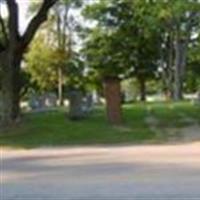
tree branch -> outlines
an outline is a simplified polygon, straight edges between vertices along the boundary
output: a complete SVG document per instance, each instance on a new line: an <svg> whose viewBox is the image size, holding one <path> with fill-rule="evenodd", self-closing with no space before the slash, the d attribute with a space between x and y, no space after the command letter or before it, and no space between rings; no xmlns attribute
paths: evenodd
<svg viewBox="0 0 200 200"><path fill-rule="evenodd" d="M16 0L10 0L6 1L8 9L9 15L8 25L9 33L9 38L10 44L15 43L18 38L19 38L19 34L18 30L19 26L18 19L19 21L19 16L18 3L17 5Z"/></svg>
<svg viewBox="0 0 200 200"><path fill-rule="evenodd" d="M58 1L56 0L43 0L43 2L40 9L37 14L33 18L29 24L27 29L21 39L23 45L22 45L24 49L27 47L32 40L37 30L44 21L46 21L49 9Z"/></svg>

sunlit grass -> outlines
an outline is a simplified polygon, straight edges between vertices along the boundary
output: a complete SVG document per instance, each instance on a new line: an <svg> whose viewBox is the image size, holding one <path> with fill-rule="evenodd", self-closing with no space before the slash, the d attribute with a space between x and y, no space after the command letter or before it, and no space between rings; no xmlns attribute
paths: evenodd
<svg viewBox="0 0 200 200"><path fill-rule="evenodd" d="M53 146L76 145L99 145L148 143L159 142L166 137L152 131L151 125L166 128L167 127L177 127L189 125L192 123L200 123L200 106L185 102L179 103L149 103L143 104L141 103L125 105L123 109L124 118L124 122L122 126L112 126L106 121L105 114L103 107L97 108L93 111L89 117L81 121L70 121L67 117L67 115L64 109L59 109L55 111L39 113L31 113L25 114L22 123L15 127L5 130L0 130L0 145L6 146L25 147L31 148L41 146ZM147 118L154 118L155 124L151 124L147 123ZM188 121L185 119L191 119Z"/></svg>

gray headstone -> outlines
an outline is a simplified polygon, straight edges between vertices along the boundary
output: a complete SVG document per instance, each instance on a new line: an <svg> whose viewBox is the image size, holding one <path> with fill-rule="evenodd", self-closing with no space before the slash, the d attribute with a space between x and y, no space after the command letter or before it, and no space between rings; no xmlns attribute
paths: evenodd
<svg viewBox="0 0 200 200"><path fill-rule="evenodd" d="M83 96L82 92L78 90L74 90L69 92L69 118L73 120L78 120L83 118L84 116L84 112L82 108L82 104Z"/></svg>
<svg viewBox="0 0 200 200"><path fill-rule="evenodd" d="M36 95L32 95L29 101L29 105L32 110L37 110L41 109L42 106L41 103L40 97Z"/></svg>
<svg viewBox="0 0 200 200"><path fill-rule="evenodd" d="M55 107L57 104L57 96L53 93L46 93L43 98L45 107Z"/></svg>

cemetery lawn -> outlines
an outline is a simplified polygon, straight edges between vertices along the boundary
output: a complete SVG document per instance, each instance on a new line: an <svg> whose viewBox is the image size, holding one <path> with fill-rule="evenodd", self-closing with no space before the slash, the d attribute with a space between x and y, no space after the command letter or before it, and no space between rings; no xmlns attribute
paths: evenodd
<svg viewBox="0 0 200 200"><path fill-rule="evenodd" d="M147 103L145 104L139 103L124 105L123 109L124 117L124 124L121 126L111 126L106 121L104 108L102 107L95 108L92 112L89 117L81 121L72 121L68 120L65 110L66 109L60 108L55 111L51 111L38 113L25 113L23 119L20 124L8 129L0 130L0 146L7 147L33 148L40 147L64 146L69 145L71 146L76 145L111 145L134 144L149 144L162 143L168 141L168 134L164 130L168 128L176 128L193 125L194 124L200 124L200 105L196 105L188 102L174 103L160 103Z"/></svg>

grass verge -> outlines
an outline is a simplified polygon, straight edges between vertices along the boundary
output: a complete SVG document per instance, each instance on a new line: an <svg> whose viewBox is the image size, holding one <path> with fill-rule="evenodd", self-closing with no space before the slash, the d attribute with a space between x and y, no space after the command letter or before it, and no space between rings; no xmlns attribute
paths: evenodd
<svg viewBox="0 0 200 200"><path fill-rule="evenodd" d="M125 105L123 109L124 115L124 122L123 126L117 126L119 127L112 126L106 122L104 110L103 108L96 108L88 118L81 121L72 122L67 119L66 113L62 108L55 111L40 113L29 113L25 114L22 123L14 127L12 127L6 130L0 130L0 145L13 147L32 148L43 146L54 146L77 145L104 145L125 144L158 143L162 142L167 139L165 133L153 131L151 128L152 125L160 128L161 129L167 127L180 127L188 125L192 123L200 123L200 106L185 102L179 103L149 103L143 104ZM148 116L154 119L152 123L156 124L150 124L147 120Z"/></svg>

